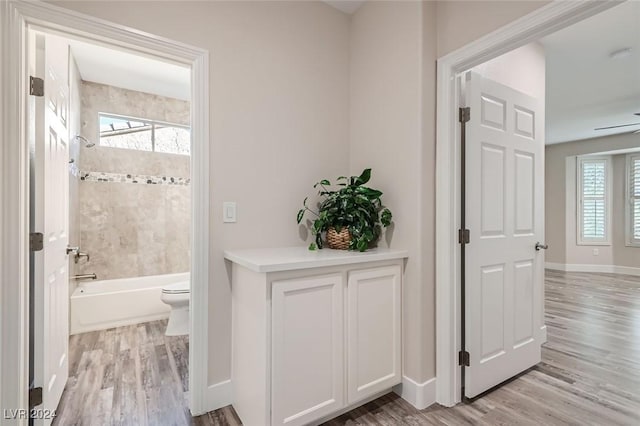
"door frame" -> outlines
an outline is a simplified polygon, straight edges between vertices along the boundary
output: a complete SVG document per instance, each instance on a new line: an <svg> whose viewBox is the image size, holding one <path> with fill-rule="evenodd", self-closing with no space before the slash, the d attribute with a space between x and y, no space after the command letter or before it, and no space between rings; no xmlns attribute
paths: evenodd
<svg viewBox="0 0 640 426"><path fill-rule="evenodd" d="M210 216L209 172L209 51L42 2L33 2L26 0L9 0L0 4L0 55L3 59L0 71L0 163L2 172L0 186L0 283L0 409L28 409L28 320L29 298L28 286L29 266L29 151L27 136L27 93L26 38L29 27L112 47L130 50L165 61L191 67L191 118L192 140L191 171L191 305L189 370L190 408L193 415L198 415L219 407L211 405L219 403L225 405L230 401L212 401L208 393L208 357L209 220ZM26 420L20 420L17 424L26 424Z"/></svg>
<svg viewBox="0 0 640 426"><path fill-rule="evenodd" d="M480 64L624 2L616 0L604 2L570 2L554 1L511 23L442 57L437 60L437 78L436 189L436 401L445 406L452 406L461 401L460 388L460 369L457 364L461 330L460 317L460 254L457 238L460 221L460 130L457 111L462 104L456 76Z"/></svg>

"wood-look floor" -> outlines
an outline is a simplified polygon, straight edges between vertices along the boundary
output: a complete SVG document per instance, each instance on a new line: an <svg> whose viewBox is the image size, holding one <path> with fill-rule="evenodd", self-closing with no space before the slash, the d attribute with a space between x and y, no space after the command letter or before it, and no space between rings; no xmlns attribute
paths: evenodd
<svg viewBox="0 0 640 426"><path fill-rule="evenodd" d="M396 395L391 393L328 422L326 426L347 425L613 425L640 425L640 277L609 274L546 272L546 318L548 341L543 347L541 363L517 378L471 403L448 408L437 405L418 411ZM232 408L227 407L196 418L190 418L183 397L187 389L186 368L188 345L185 339L174 343L157 332L163 323L152 323L77 336L72 341L72 375L58 411L61 424L83 424L239 425L240 421ZM112 367L100 367L102 359L110 360Z"/></svg>
<svg viewBox="0 0 640 426"><path fill-rule="evenodd" d="M435 405L419 412L395 394L389 394L365 406L330 421L327 425L461 425L465 424L494 425L640 425L640 277L609 274L566 273L548 270L546 274L545 306L548 340L542 350L542 362L521 376L469 404L460 404L452 408Z"/></svg>
<svg viewBox="0 0 640 426"><path fill-rule="evenodd" d="M182 425L191 423L191 416L188 407L188 336L164 337L167 320L163 320L71 336L69 346L69 377L58 408L54 425Z"/></svg>

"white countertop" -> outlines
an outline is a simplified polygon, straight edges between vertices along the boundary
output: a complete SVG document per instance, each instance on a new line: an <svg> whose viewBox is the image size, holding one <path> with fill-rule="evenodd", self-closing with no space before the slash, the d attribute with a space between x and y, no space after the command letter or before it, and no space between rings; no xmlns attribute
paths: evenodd
<svg viewBox="0 0 640 426"><path fill-rule="evenodd" d="M256 272L263 273L342 265L407 258L409 251L384 248L376 248L363 252L327 249L311 251L306 247L287 247L283 248L251 249L224 250L224 258Z"/></svg>

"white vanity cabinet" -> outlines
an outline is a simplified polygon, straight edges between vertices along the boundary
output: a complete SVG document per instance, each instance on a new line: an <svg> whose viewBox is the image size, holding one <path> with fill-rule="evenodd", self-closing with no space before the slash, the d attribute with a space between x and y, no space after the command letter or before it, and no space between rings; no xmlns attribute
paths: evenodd
<svg viewBox="0 0 640 426"><path fill-rule="evenodd" d="M317 424L386 392L401 381L401 289L405 251L378 249L362 253L328 250L310 252L304 248L237 250L224 252L232 267L233 326L232 383L234 391L233 405L245 426Z"/></svg>

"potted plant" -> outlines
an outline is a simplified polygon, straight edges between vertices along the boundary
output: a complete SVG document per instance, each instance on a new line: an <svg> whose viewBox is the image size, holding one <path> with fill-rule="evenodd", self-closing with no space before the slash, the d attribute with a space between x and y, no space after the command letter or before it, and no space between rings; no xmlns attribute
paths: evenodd
<svg viewBox="0 0 640 426"><path fill-rule="evenodd" d="M315 242L310 245L309 249L323 248L322 233L326 234L327 244L330 248L365 251L377 242L382 232L382 226L386 227L391 224L392 214L390 210L382 205L381 198L383 192L364 186L371 178L371 168L364 170L360 176L338 177L336 184L339 188L334 190L330 182L324 179L315 184L314 188L320 187L319 194L322 198L318 205L317 213L306 205L308 197L303 200L303 208L298 211L297 218L298 225L303 220L305 213L309 212L315 216L311 227L315 235Z"/></svg>

